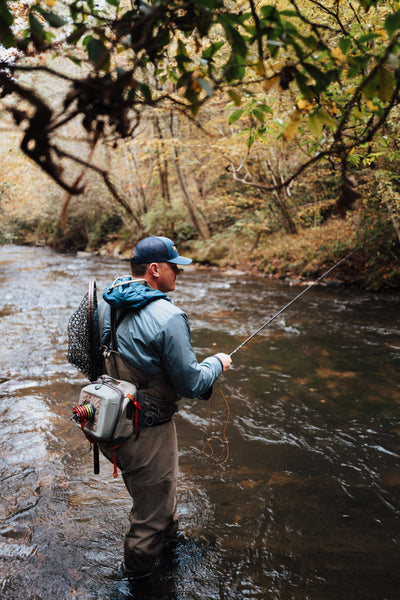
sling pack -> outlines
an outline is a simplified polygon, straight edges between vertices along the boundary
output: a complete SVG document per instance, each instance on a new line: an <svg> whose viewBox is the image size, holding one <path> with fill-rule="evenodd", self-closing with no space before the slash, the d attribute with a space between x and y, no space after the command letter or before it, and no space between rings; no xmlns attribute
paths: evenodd
<svg viewBox="0 0 400 600"><path fill-rule="evenodd" d="M76 354L85 356L84 365L96 363L97 371L100 365L107 373L102 375L81 390L79 402L72 410L72 419L80 425L86 436L93 445L94 455L94 473L99 473L98 447L96 442L101 442L109 449L114 449L134 433L139 436L141 428L162 424L170 420L177 409L177 396L165 375L161 375L151 380L146 379L138 370L119 355L116 330L130 311L120 313L117 320L115 309L111 308L110 321L110 333L101 349L102 361L98 359L105 306L98 318L97 311L96 282L90 282L89 292L74 315L79 314L79 322L84 323L82 340L75 346L79 349ZM90 370L81 368L80 364L71 360L69 351L68 359L86 375L99 374L95 369ZM141 390L153 392L153 396Z"/></svg>
<svg viewBox="0 0 400 600"><path fill-rule="evenodd" d="M79 404L73 407L73 419L81 425L85 434L96 441L106 442L115 445L130 437L134 432L139 433L139 418L137 412L143 409L138 400L138 391L135 385L129 382L116 380L104 374L96 381L86 386L81 390Z"/></svg>
<svg viewBox="0 0 400 600"><path fill-rule="evenodd" d="M78 405L72 408L72 418L81 428L93 446L94 474L100 473L98 441L108 443L113 448L132 435L134 431L139 432L139 421L137 412L142 409L137 399L138 393L137 387L131 382L123 382L115 380L104 374L106 370L104 359L101 349L99 320L97 313L97 305L96 283L93 279L89 284L88 292L81 301L78 308L71 317L68 324L68 351L67 358L70 363L81 371L92 383L84 387L81 391Z"/></svg>

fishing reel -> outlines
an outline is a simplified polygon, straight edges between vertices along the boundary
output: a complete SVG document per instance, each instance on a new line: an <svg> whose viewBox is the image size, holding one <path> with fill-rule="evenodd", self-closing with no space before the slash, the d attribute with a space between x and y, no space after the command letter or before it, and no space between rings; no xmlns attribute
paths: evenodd
<svg viewBox="0 0 400 600"><path fill-rule="evenodd" d="M72 411L73 415L70 420L74 420L76 423L81 424L94 419L95 413L95 407L90 403L84 403L84 404L73 406Z"/></svg>

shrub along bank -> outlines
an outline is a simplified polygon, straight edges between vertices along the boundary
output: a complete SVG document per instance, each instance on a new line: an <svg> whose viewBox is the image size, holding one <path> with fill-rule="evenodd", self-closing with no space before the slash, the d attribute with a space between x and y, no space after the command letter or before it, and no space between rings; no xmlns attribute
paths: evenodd
<svg viewBox="0 0 400 600"><path fill-rule="evenodd" d="M174 228L150 222L148 230L144 235L161 234L173 237L182 252L188 253L200 268L235 269L247 273L258 274L277 279L313 280L352 250L358 249L329 275L328 281L346 285L354 285L375 290L400 289L400 244L390 220L383 213L369 213L362 209L350 213L345 219L332 217L320 225L301 229L297 234L286 234L281 231L259 235L256 240L253 231L238 231L234 224L214 233L207 241L195 236L188 220L174 221ZM0 228L0 243L45 245L62 252L88 251L128 259L131 248L143 234L133 231L113 207L103 207L99 210L80 211L69 218L66 230L61 230L59 217L54 210L44 215L4 216Z"/></svg>

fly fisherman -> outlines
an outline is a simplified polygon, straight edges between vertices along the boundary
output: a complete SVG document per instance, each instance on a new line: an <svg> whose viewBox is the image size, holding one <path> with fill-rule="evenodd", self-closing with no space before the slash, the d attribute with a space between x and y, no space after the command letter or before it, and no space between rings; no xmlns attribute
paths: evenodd
<svg viewBox="0 0 400 600"><path fill-rule="evenodd" d="M116 330L112 351L107 353L106 363L107 373L116 378L134 382L145 396L137 396L144 399L143 408L136 411L139 416L139 430L114 450L108 449L100 443L101 452L110 460L115 461L121 471L127 489L134 502L130 517L130 528L125 538L123 573L126 577L140 578L150 574L165 545L172 545L178 538L178 522L176 510L176 492L178 461L176 430L172 419L180 397L209 399L215 381L231 364L231 357L221 352L198 363L191 344L190 329L186 314L172 304L167 294L175 289L175 280L180 271L178 265L189 265L192 259L181 257L170 238L151 236L140 241L133 251L130 259L132 277L121 277L108 286L103 295L105 302L99 308L102 342L106 344L112 330Z"/></svg>

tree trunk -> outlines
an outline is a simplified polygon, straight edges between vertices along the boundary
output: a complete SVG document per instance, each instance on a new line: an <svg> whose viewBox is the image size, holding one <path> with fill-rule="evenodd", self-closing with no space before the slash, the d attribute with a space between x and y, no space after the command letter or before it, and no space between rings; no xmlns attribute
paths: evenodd
<svg viewBox="0 0 400 600"><path fill-rule="evenodd" d="M273 202L278 209L281 215L282 221L285 231L291 234L297 234L297 228L288 208L285 196L289 195L289 191L285 188L281 188L273 191L274 198ZM270 160L270 157L268 156L265 162L267 166L267 169L271 178L273 185L277 185L277 180L275 176L275 173ZM280 173L280 178L282 183L284 178L282 173ZM280 172L279 165L276 166L277 170Z"/></svg>
<svg viewBox="0 0 400 600"><path fill-rule="evenodd" d="M400 212L397 208L396 206L392 207L390 201L386 199L386 205L392 221L393 225L398 237L398 238L400 242Z"/></svg>
<svg viewBox="0 0 400 600"><path fill-rule="evenodd" d="M161 150L163 153L163 157L161 160L160 152L157 152L157 163L159 174L160 179L161 193L164 200L171 206L171 200L169 188L169 173L168 162L166 156L164 140L161 127L159 118L156 116L154 121L158 136L161 143Z"/></svg>
<svg viewBox="0 0 400 600"><path fill-rule="evenodd" d="M194 201L189 191L184 178L180 163L180 156L176 144L174 144L173 151L175 167L176 169L178 182L182 193L185 205L187 208L192 222L195 228L203 240L208 239L211 237L209 226L205 219L202 219L197 209ZM172 137L175 138L172 117L170 124Z"/></svg>
<svg viewBox="0 0 400 600"><path fill-rule="evenodd" d="M137 191L137 196L141 199L142 207L140 213L147 213L147 201L146 194L142 179L140 170L137 163L136 156L131 144L129 144L124 146L126 152L130 155L134 168L136 176L137 186L136 185ZM129 159L126 153L127 167L128 165L128 173L130 170Z"/></svg>

